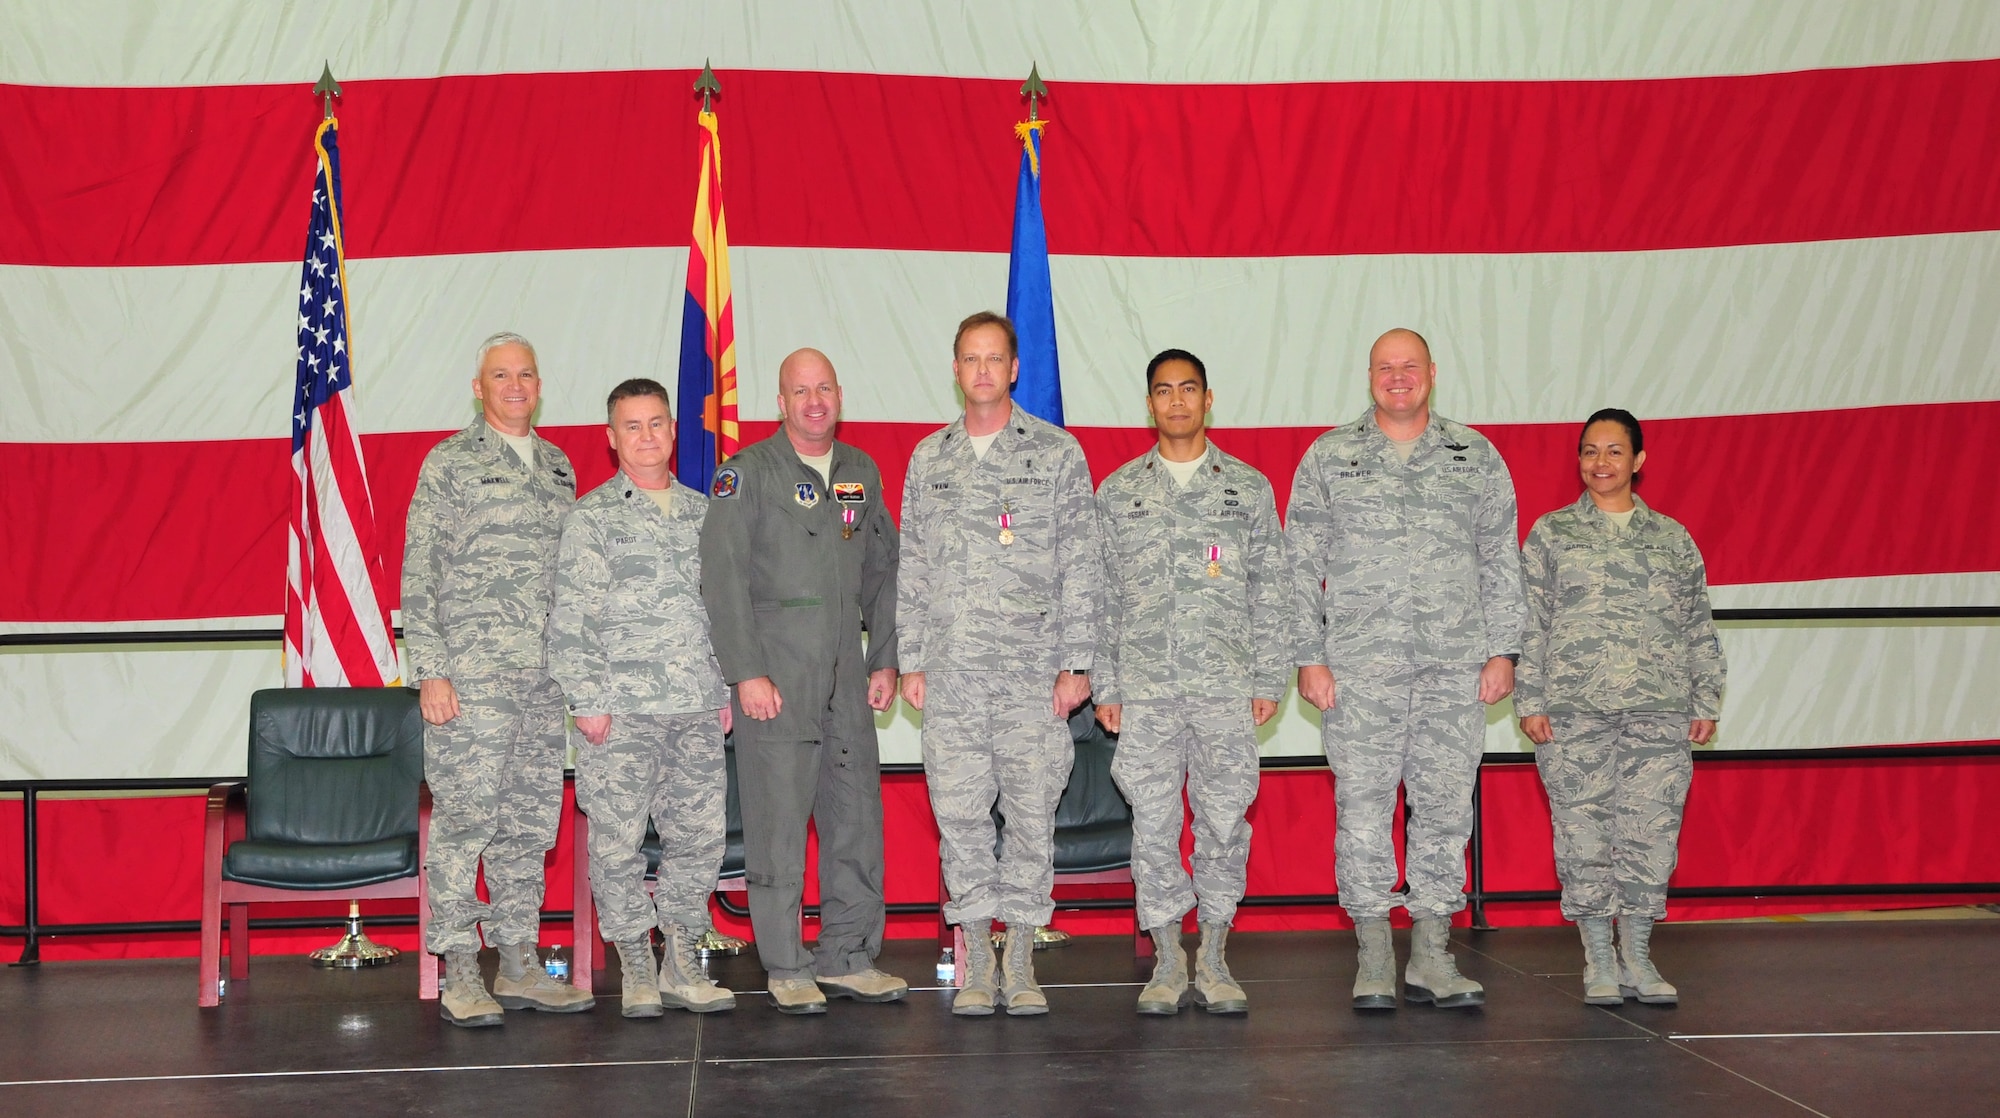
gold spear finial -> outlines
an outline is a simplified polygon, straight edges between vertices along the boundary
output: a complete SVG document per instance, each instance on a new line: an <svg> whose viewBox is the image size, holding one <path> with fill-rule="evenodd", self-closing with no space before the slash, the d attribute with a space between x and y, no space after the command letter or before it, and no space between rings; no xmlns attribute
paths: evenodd
<svg viewBox="0 0 2000 1118"><path fill-rule="evenodd" d="M711 111L711 99L722 91L719 82L708 61L705 58L703 70L692 88L702 97L702 112L707 113Z"/></svg>
<svg viewBox="0 0 2000 1118"><path fill-rule="evenodd" d="M323 119L333 118L333 99L342 96L341 88L333 76L328 62L324 67L322 75L311 91L321 97L323 102Z"/></svg>
<svg viewBox="0 0 2000 1118"><path fill-rule="evenodd" d="M1028 98L1029 106L1029 121L1038 120L1037 99L1047 99L1049 95L1048 88L1039 76L1037 63L1031 63L1031 72L1019 92Z"/></svg>

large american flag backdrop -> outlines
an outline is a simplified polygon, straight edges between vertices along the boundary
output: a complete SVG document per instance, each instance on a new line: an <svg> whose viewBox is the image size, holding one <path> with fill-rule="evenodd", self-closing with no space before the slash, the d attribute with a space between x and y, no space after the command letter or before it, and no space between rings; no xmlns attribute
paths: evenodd
<svg viewBox="0 0 2000 1118"><path fill-rule="evenodd" d="M1434 5L1217 0L1115 9L1081 0L986 5L900 0L855 3L410 5L377 0L56 5L7 0L0 78L0 621L9 630L275 627L282 608L299 201L313 174L314 79L327 59L338 77L358 410L391 586L397 585L404 509L425 451L470 418L473 346L501 328L535 340L546 383L540 430L569 449L587 485L609 476L600 409L608 387L629 375L676 380L697 145L694 78L707 58L720 74L743 437L774 428L776 362L799 345L829 352L847 390L844 435L880 461L893 509L908 451L957 411L947 351L955 322L1005 299L1024 78L1032 61L1050 84L1041 181L1068 421L1100 477L1148 444L1142 367L1162 347L1192 348L1211 368L1220 445L1266 471L1284 503L1299 456L1317 434L1362 413L1368 343L1394 324L1427 333L1440 368L1437 408L1489 434L1514 470L1524 522L1574 498L1577 421L1599 406L1624 406L1650 421L1646 498L1686 523L1706 554L1718 607L1976 605L2000 602L2000 536L1987 463L2000 438L2000 8L1981 0L1884 5L1874 0L1456 0ZM1780 748L1993 739L2000 717L2000 633L1990 624L1729 624L1724 748ZM139 776L240 771L246 693L280 679L277 650L261 646L11 653L0 658L0 776ZM1265 749L1312 753L1317 725L1292 699ZM887 759L915 760L915 726L906 711L884 723ZM1505 709L1492 717L1492 748L1517 747Z"/></svg>

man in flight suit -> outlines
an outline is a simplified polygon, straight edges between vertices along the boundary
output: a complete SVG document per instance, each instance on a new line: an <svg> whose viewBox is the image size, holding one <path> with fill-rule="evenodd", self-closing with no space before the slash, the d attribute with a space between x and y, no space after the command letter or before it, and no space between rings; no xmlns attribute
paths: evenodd
<svg viewBox="0 0 2000 1118"><path fill-rule="evenodd" d="M557 838L566 745L562 692L545 671L544 640L560 527L575 498L575 474L565 453L530 429L541 383L533 347L517 334L489 337L479 348L473 389L483 414L427 454L408 513L401 593L406 656L426 723L425 770L434 801L425 871L431 911L426 949L446 959L440 1015L459 1026L499 1025L504 1008L572 1012L594 1007L590 994L548 977L537 959L545 855ZM482 922L498 950L499 972L489 997L476 962ZM475 894L482 860L490 904Z"/></svg>
<svg viewBox="0 0 2000 1118"><path fill-rule="evenodd" d="M883 503L879 471L869 456L834 439L842 398L835 371L823 353L805 348L786 357L779 370L780 431L731 457L715 473L701 539L703 586L717 658L734 695L734 721L749 901L755 938L776 1008L787 1014L824 1013L827 995L881 1003L904 997L908 983L874 968L885 926L880 768L874 715L895 702L897 531ZM815 952L806 953L798 932L808 820L818 832L821 931Z"/></svg>
<svg viewBox="0 0 2000 1118"><path fill-rule="evenodd" d="M664 1004L703 1013L734 1008L733 994L708 980L695 954L726 843L724 734L730 723L727 694L710 644L698 549L707 498L673 479L671 464L675 430L664 386L647 378L620 383L607 397L608 437L619 464L618 473L580 500L563 525L548 639L550 672L560 683L584 743L575 761L577 802L589 816L589 872L603 931L616 945L622 968L622 1013L629 1018L661 1017ZM643 840L649 816L661 840L655 897L646 897ZM665 941L665 956L656 976L651 933L657 924Z"/></svg>
<svg viewBox="0 0 2000 1118"><path fill-rule="evenodd" d="M1459 973L1448 951L1450 918L1466 904L1464 852L1472 821L1472 795L1483 748L1484 708L1511 693L1526 615L1517 542L1516 498L1508 469L1488 439L1429 410L1437 371L1424 338L1409 329L1386 332L1371 348L1368 373L1373 407L1354 422L1323 434L1307 451L1296 475L1286 528L1294 561L1300 695L1323 712L1322 741L1336 780L1336 869L1341 902L1356 923L1360 962L1352 1000L1356 1009L1395 1009L1394 956L1388 921L1391 907L1405 905L1415 920L1404 997L1446 1008L1483 1005L1484 987ZM1398 784L1406 791L1406 895L1397 895L1392 819Z"/></svg>
<svg viewBox="0 0 2000 1118"><path fill-rule="evenodd" d="M1156 940L1156 970L1137 1000L1142 1015L1173 1015L1189 990L1188 964L1181 942L1182 919L1197 903L1202 939L1195 966L1193 999L1212 1013L1246 1013L1248 997L1231 975L1224 955L1227 934L1244 891L1251 830L1245 814L1258 789L1259 759L1255 729L1273 717L1292 675L1291 576L1270 483L1261 473L1207 441L1206 417L1214 401L1199 357L1170 348L1148 364L1148 406L1158 433L1158 445L1106 478L1096 498L1105 537L1106 601L1092 677L1098 721L1120 736L1111 774L1133 809L1132 864L1140 923ZM1193 879L1180 861L1184 790L1194 817Z"/></svg>

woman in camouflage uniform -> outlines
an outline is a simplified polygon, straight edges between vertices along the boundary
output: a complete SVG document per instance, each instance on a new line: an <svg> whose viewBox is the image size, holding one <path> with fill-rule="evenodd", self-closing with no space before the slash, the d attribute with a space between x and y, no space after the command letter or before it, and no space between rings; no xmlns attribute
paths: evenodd
<svg viewBox="0 0 2000 1118"><path fill-rule="evenodd" d="M1645 456L1639 422L1624 410L1604 409L1589 417L1579 441L1579 467L1585 491L1574 504L1541 516L1526 540L1523 572L1530 613L1514 699L1522 730L1537 746L1537 765L1551 803L1563 915L1578 923L1586 953L1586 1002L1617 1005L1625 996L1656 1004L1674 1004L1678 991L1662 978L1648 956L1652 924L1662 918L1692 769L1690 743L1706 744L1715 733L1724 682L1724 659L1714 627L1702 558L1683 525L1652 510L1632 492Z"/></svg>

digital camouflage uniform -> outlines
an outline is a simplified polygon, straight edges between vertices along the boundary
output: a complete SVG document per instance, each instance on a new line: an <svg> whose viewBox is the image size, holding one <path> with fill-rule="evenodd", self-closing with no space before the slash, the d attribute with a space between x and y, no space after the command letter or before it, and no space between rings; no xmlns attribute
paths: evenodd
<svg viewBox="0 0 2000 1118"><path fill-rule="evenodd" d="M1105 597L1092 683L1098 704L1124 704L1112 775L1133 809L1133 867L1141 928L1175 927L1199 898L1201 924L1228 924L1244 892L1251 828L1244 816L1258 789L1258 753L1250 699L1281 699L1292 669L1291 575L1270 484L1256 469L1212 446L1185 488L1174 482L1155 448L1117 470L1099 487L1097 506L1105 538ZM1180 852L1183 786L1194 816L1193 877L1183 868Z"/></svg>
<svg viewBox="0 0 2000 1118"><path fill-rule="evenodd" d="M769 721L748 718L736 701L734 725L749 904L760 960L774 980L854 975L872 968L885 929L883 840L878 740L867 692L870 672L897 666L897 532L882 500L879 471L869 456L842 442L833 444L829 482L801 460L783 429L731 457L715 474L701 540L703 587L717 659L728 684L768 676L780 691L781 712ZM799 936L808 822L817 828L821 926L816 949L808 955Z"/></svg>
<svg viewBox="0 0 2000 1118"><path fill-rule="evenodd" d="M667 514L622 471L579 501L563 526L548 637L549 672L561 685L573 716L612 715L610 734L604 745L578 745L577 798L589 821L590 877L604 932L613 942L630 942L657 925L705 929L709 924L708 903L724 854L726 775L719 715L728 698L709 640L707 612L700 595L699 535L707 499L674 482ZM641 849L649 815L661 840L656 896L649 901L644 888L645 859Z"/></svg>
<svg viewBox="0 0 2000 1118"><path fill-rule="evenodd" d="M1713 622L1702 557L1683 526L1639 501L1626 529L1619 531L1585 493L1575 504L1540 517L1525 543L1523 564L1529 615L1515 697L1519 717L1549 716L1555 738L1537 749L1537 764L1551 803L1563 914L1571 920L1624 915L1664 919L1666 885L1677 860L1677 843L1692 767L1688 735L1692 719L1719 719L1725 672L1724 658Z"/></svg>
<svg viewBox="0 0 2000 1118"><path fill-rule="evenodd" d="M1371 412L1316 439L1298 468L1286 528L1298 576L1295 589L1301 632L1297 663L1328 665L1336 680L1336 705L1322 716L1322 740L1336 779L1336 868L1342 906L1357 920L1385 917L1400 902L1416 917L1447 917L1464 907L1464 850L1472 819L1472 792L1483 747L1484 709L1477 696L1479 672L1488 658L1518 653L1524 619L1513 482L1491 442L1466 426L1434 415L1405 464ZM1405 790L1407 898L1397 898L1392 818L1398 784Z"/></svg>
<svg viewBox="0 0 2000 1118"><path fill-rule="evenodd" d="M963 417L923 439L912 454L903 497L903 551L898 610L903 671L926 673L922 750L947 889L946 920L955 923L998 918L1012 926L1042 926L1052 915L1054 813L1075 758L1067 721L1052 709L1054 683L1060 670L1090 670L1103 579L1100 535L1085 458L1074 437L1016 407L981 461L966 436ZM992 810L997 801L1008 839L998 858ZM1009 516L1011 544L1000 542L1002 512Z"/></svg>
<svg viewBox="0 0 2000 1118"><path fill-rule="evenodd" d="M533 464L525 464L482 418L437 445L426 456L408 512L402 586L402 617L406 660L412 680L449 679L457 692L461 713L448 724L425 727L425 766L433 803L426 868L431 913L426 948L436 953L479 949L479 924L496 944L536 944L544 882L543 857L555 843L561 802L566 734L561 692L545 670L543 641L560 526L575 497L574 471L563 450L536 435ZM479 900L474 889L483 859L490 903Z"/></svg>

